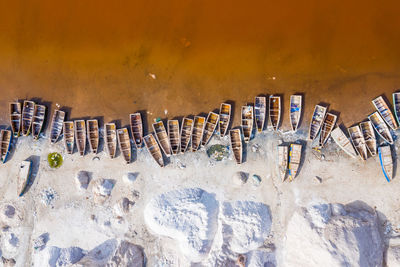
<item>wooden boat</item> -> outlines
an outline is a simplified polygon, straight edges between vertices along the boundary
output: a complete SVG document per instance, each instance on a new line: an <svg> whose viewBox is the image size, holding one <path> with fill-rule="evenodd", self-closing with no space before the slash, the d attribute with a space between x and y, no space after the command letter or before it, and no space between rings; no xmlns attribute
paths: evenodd
<svg viewBox="0 0 400 267"><path fill-rule="evenodd" d="M222 103L220 107L219 118L219 128L220 136L223 137L224 137L226 133L229 126L230 121L231 117L231 105L226 103Z"/></svg>
<svg viewBox="0 0 400 267"><path fill-rule="evenodd" d="M22 118L22 123L21 127L22 133L24 136L28 136L30 133L31 126L34 112L35 105L36 104L32 101L25 100L23 105Z"/></svg>
<svg viewBox="0 0 400 267"><path fill-rule="evenodd" d="M397 122L397 125L400 125L400 92L397 92L393 93L393 105L396 118Z"/></svg>
<svg viewBox="0 0 400 267"><path fill-rule="evenodd" d="M70 121L64 121L63 125L64 141L65 148L68 154L72 154L74 149L75 139L74 122ZM85 138L84 141L86 138L85 136Z"/></svg>
<svg viewBox="0 0 400 267"><path fill-rule="evenodd" d="M279 127L280 120L281 114L281 100L280 96L272 96L272 94L269 98L269 113L270 121L272 125L274 131L277 131Z"/></svg>
<svg viewBox="0 0 400 267"><path fill-rule="evenodd" d="M319 144L321 148L324 146L328 139L331 133L331 132L335 126L337 120L337 116L333 114L328 112L326 115L321 127L320 141Z"/></svg>
<svg viewBox="0 0 400 267"><path fill-rule="evenodd" d="M6 161L7 157L9 153L10 145L12 138L12 132L9 130L1 130L0 135L0 159L4 164Z"/></svg>
<svg viewBox="0 0 400 267"><path fill-rule="evenodd" d="M255 104L254 106L255 120L258 133L263 131L266 117L266 110L267 102L266 97L257 96L256 98L255 96Z"/></svg>
<svg viewBox="0 0 400 267"><path fill-rule="evenodd" d="M27 160L20 162L19 169L17 179L17 193L20 198L25 192L29 183L31 171L31 161Z"/></svg>
<svg viewBox="0 0 400 267"><path fill-rule="evenodd" d="M21 103L17 102L11 102L9 108L10 106L10 122L13 133L13 136L17 138L20 134L21 124L22 112Z"/></svg>
<svg viewBox="0 0 400 267"><path fill-rule="evenodd" d="M245 143L248 143L251 137L253 129L254 114L252 106L242 106L241 113L241 125L243 133L244 138L243 138Z"/></svg>
<svg viewBox="0 0 400 267"><path fill-rule="evenodd" d="M85 155L86 143L86 130L85 121L83 120L75 120L74 125L75 135L78 151L82 157L83 156Z"/></svg>
<svg viewBox="0 0 400 267"><path fill-rule="evenodd" d="M382 96L380 96L371 101L384 120L389 126L391 128L395 131L398 127L397 123L389 107L385 101Z"/></svg>
<svg viewBox="0 0 400 267"><path fill-rule="evenodd" d="M316 105L313 113L310 125L309 134L309 138L311 141L315 139L317 136L319 132L326 114L327 108L320 105Z"/></svg>
<svg viewBox="0 0 400 267"><path fill-rule="evenodd" d="M201 116L195 116L193 126L191 138L191 143L192 151L194 152L198 150L200 146L202 138L205 125L205 122L206 118Z"/></svg>
<svg viewBox="0 0 400 267"><path fill-rule="evenodd" d="M141 148L143 144L143 127L142 118L140 113L132 113L134 114L130 114L130 124L132 136L135 144L137 148Z"/></svg>
<svg viewBox="0 0 400 267"><path fill-rule="evenodd" d="M243 151L242 144L242 139L240 129L233 129L229 131L229 132L231 147L237 164L241 164L242 162L242 149Z"/></svg>
<svg viewBox="0 0 400 267"><path fill-rule="evenodd" d="M63 128L63 124L65 116L65 112L60 110L55 110L53 114L53 115L50 128L50 142L52 143L56 143L61 133Z"/></svg>
<svg viewBox="0 0 400 267"><path fill-rule="evenodd" d="M389 128L382 118L380 114L377 111L368 116L368 117L377 133L387 142L390 144L393 144L393 138L390 132Z"/></svg>
<svg viewBox="0 0 400 267"><path fill-rule="evenodd" d="M153 123L153 129L155 133L156 138L162 150L167 157L171 156L171 147L168 136L167 132L164 125L162 121L158 121L158 122Z"/></svg>
<svg viewBox="0 0 400 267"><path fill-rule="evenodd" d="M179 127L179 121L177 120L168 120L167 124L169 140L170 141L171 149L173 154L176 155L179 153L180 144Z"/></svg>
<svg viewBox="0 0 400 267"><path fill-rule="evenodd" d="M203 133L202 140L202 146L204 146L208 143L212 136L217 126L219 119L219 115L213 112L209 112L208 116L207 117Z"/></svg>
<svg viewBox="0 0 400 267"><path fill-rule="evenodd" d="M288 146L284 145L279 145L278 148L278 164L279 174L282 181L282 182L285 180L288 167Z"/></svg>
<svg viewBox="0 0 400 267"><path fill-rule="evenodd" d="M294 181L292 180L296 177L299 166L301 161L301 157L302 145L298 144L291 144L289 150L289 161L288 165L289 177L289 181Z"/></svg>
<svg viewBox="0 0 400 267"><path fill-rule="evenodd" d="M127 164L129 164L131 160L131 146L129 132L127 128L122 128L117 130L117 137L119 145L119 148Z"/></svg>
<svg viewBox="0 0 400 267"><path fill-rule="evenodd" d="M376 154L377 148L377 144L374 129L371 122L369 121L364 121L366 122L361 122L359 125L363 135L367 148L371 156L375 156Z"/></svg>
<svg viewBox="0 0 400 267"><path fill-rule="evenodd" d="M99 141L99 131L98 120L94 119L92 120L87 120L87 135L89 143L89 147L92 153L96 154L98 149Z"/></svg>
<svg viewBox="0 0 400 267"><path fill-rule="evenodd" d="M340 128L341 127L337 127L331 132L331 136L333 139L342 150L352 157L355 158L357 157L357 152L355 151L353 146L351 142Z"/></svg>
<svg viewBox="0 0 400 267"><path fill-rule="evenodd" d="M380 146L378 149L379 158L383 173L387 181L389 182L392 180L393 176L393 161L392 157L391 150L390 146L386 145L387 146Z"/></svg>
<svg viewBox="0 0 400 267"><path fill-rule="evenodd" d="M189 145L190 140L193 129L193 119L192 119L185 117L183 120L180 135L180 149L181 153L185 153Z"/></svg>
<svg viewBox="0 0 400 267"><path fill-rule="evenodd" d="M349 131L350 138L355 148L359 155L362 160L366 160L367 158L367 150L364 138L360 128L357 124L356 126L350 127L348 129L348 133Z"/></svg>
<svg viewBox="0 0 400 267"><path fill-rule="evenodd" d="M112 160L115 156L117 147L117 143L116 124L114 123L106 123L104 127L105 131L105 143L108 155L109 155Z"/></svg>
<svg viewBox="0 0 400 267"><path fill-rule="evenodd" d="M301 118L302 106L302 96L300 95L291 95L290 100L290 121L291 127L293 132L297 131Z"/></svg>
<svg viewBox="0 0 400 267"><path fill-rule="evenodd" d="M43 105L35 104L33 117L32 124L32 133L33 137L35 140L39 139L39 135L42 129L44 123L46 107Z"/></svg>
<svg viewBox="0 0 400 267"><path fill-rule="evenodd" d="M160 167L164 167L164 163L163 158L159 145L153 135L154 134L150 134L143 137L144 141L146 147L148 151L152 156L157 163L158 163Z"/></svg>

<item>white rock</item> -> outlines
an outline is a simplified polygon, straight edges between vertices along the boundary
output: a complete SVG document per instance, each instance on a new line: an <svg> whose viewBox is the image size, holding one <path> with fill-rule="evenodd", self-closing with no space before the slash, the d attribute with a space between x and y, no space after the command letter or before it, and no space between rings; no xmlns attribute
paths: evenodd
<svg viewBox="0 0 400 267"><path fill-rule="evenodd" d="M121 266L134 267L140 267L144 266L144 256L142 248L138 246L126 241L122 241L109 262L108 261L107 267L117 267Z"/></svg>
<svg viewBox="0 0 400 267"><path fill-rule="evenodd" d="M250 174L243 172L236 172L233 176L233 178L234 184L240 186L246 183L248 179L248 175Z"/></svg>
<svg viewBox="0 0 400 267"><path fill-rule="evenodd" d="M123 181L127 183L127 184L131 184L136 181L137 178L139 174L138 172L129 172L123 175Z"/></svg>
<svg viewBox="0 0 400 267"><path fill-rule="evenodd" d="M78 188L78 189L85 190L87 189L90 182L90 173L86 171L79 171L76 176L76 181Z"/></svg>
<svg viewBox="0 0 400 267"><path fill-rule="evenodd" d="M48 267L53 267L70 266L76 263L86 254L80 247L61 248L53 246L49 246L51 247L46 247L42 250L34 254L33 259L33 266Z"/></svg>
<svg viewBox="0 0 400 267"><path fill-rule="evenodd" d="M117 216L122 216L128 213L130 208L134 203L135 202L131 202L128 198L124 197L117 202L114 207L114 210Z"/></svg>
<svg viewBox="0 0 400 267"><path fill-rule="evenodd" d="M389 248L387 250L387 257L386 261L387 267L396 267L400 266L400 246L389 246Z"/></svg>
<svg viewBox="0 0 400 267"><path fill-rule="evenodd" d="M271 266L272 267L277 265L276 262L274 253L269 252L267 251L259 250L255 250L250 252L246 255L247 257L246 267L267 267Z"/></svg>
<svg viewBox="0 0 400 267"><path fill-rule="evenodd" d="M94 199L96 203L103 203L111 194L111 192L115 184L115 181L110 179L98 179L93 187Z"/></svg>

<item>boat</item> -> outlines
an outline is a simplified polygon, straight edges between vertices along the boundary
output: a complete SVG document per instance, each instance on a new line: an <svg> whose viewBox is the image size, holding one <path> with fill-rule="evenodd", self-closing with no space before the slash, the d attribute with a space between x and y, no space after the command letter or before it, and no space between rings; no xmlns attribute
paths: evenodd
<svg viewBox="0 0 400 267"><path fill-rule="evenodd" d="M160 167L164 167L164 163L163 158L159 145L153 135L154 134L150 134L143 137L144 141L146 147L148 151L152 156L157 163L158 163Z"/></svg>
<svg viewBox="0 0 400 267"><path fill-rule="evenodd" d="M223 137L226 135L227 129L228 129L231 117L231 105L226 103L222 103L220 107L219 118L219 128L220 136Z"/></svg>
<svg viewBox="0 0 400 267"><path fill-rule="evenodd" d="M17 179L17 193L20 198L25 192L29 183L31 172L31 161L27 160L20 162L19 169Z"/></svg>
<svg viewBox="0 0 400 267"><path fill-rule="evenodd" d="M205 122L206 118L201 116L195 116L194 119L193 127L191 137L191 143L192 151L194 152L198 150L200 146L203 133L205 125Z"/></svg>
<svg viewBox="0 0 400 267"><path fill-rule="evenodd" d="M99 131L98 120L94 119L92 120L87 120L87 135L89 143L89 147L92 153L96 154L97 152L98 147L99 143Z"/></svg>
<svg viewBox="0 0 400 267"><path fill-rule="evenodd" d="M40 133L43 127L45 116L46 107L43 105L35 104L33 116L32 125L32 135L35 140L38 140L39 138Z"/></svg>
<svg viewBox="0 0 400 267"><path fill-rule="evenodd" d="M179 127L179 121L177 120L168 120L167 124L169 140L170 141L171 149L173 154L176 155L179 153L180 144Z"/></svg>
<svg viewBox="0 0 400 267"><path fill-rule="evenodd" d="M399 124L400 126L400 92L396 92L392 94L393 98L393 105L396 118L398 126Z"/></svg>
<svg viewBox="0 0 400 267"><path fill-rule="evenodd" d="M319 105L316 105L313 113L310 125L309 134L309 138L311 141L315 139L317 136L319 132L326 114L327 108L323 106Z"/></svg>
<svg viewBox="0 0 400 267"><path fill-rule="evenodd" d="M291 144L289 150L289 160L288 167L289 177L289 181L293 181L297 174L299 166L301 161L301 157L302 145L298 144Z"/></svg>
<svg viewBox="0 0 400 267"><path fill-rule="evenodd" d="M104 127L105 131L105 143L107 152L111 159L113 159L115 156L117 147L117 143L116 124L114 123L106 123Z"/></svg>
<svg viewBox="0 0 400 267"><path fill-rule="evenodd" d="M74 147L75 141L74 121L64 121L63 124L63 128L64 142L65 148L68 154L73 154Z"/></svg>
<svg viewBox="0 0 400 267"><path fill-rule="evenodd" d="M0 135L0 159L4 164L6 161L7 157L9 153L10 146L12 138L13 133L9 130L1 130Z"/></svg>
<svg viewBox="0 0 400 267"><path fill-rule="evenodd" d="M141 148L143 144L143 126L141 114L137 112L137 113L130 114L130 123L131 131L134 142L136 146L136 148Z"/></svg>
<svg viewBox="0 0 400 267"><path fill-rule="evenodd" d="M54 144L55 143L56 143L61 133L63 128L63 124L65 116L65 112L60 110L55 110L53 114L53 115L50 128L50 142Z"/></svg>
<svg viewBox="0 0 400 267"><path fill-rule="evenodd" d="M86 130L85 121L83 120L75 120L74 124L75 136L77 147L79 152L81 156L84 156L85 155L86 143Z"/></svg>
<svg viewBox="0 0 400 267"><path fill-rule="evenodd" d="M393 144L393 138L390 132L390 130L389 128L382 118L380 114L377 111L368 116L368 117L377 133L387 142L390 144Z"/></svg>
<svg viewBox="0 0 400 267"><path fill-rule="evenodd" d="M208 116L207 117L203 133L202 140L202 146L204 146L208 143L212 136L217 126L219 119L219 115L213 112L209 112Z"/></svg>
<svg viewBox="0 0 400 267"><path fill-rule="evenodd" d="M242 106L241 113L241 125L243 133L244 138L243 138L245 143L248 143L251 137L253 129L254 114L252 106Z"/></svg>
<svg viewBox="0 0 400 267"><path fill-rule="evenodd" d="M397 123L389 107L385 101L382 96L380 96L371 101L384 120L389 126L391 128L395 131L398 127Z"/></svg>
<svg viewBox="0 0 400 267"><path fill-rule="evenodd" d="M21 103L17 102L11 102L9 108L10 106L10 122L13 134L13 135L15 138L19 137L20 133L21 125L21 120L22 114Z"/></svg>
<svg viewBox="0 0 400 267"><path fill-rule="evenodd" d="M167 157L171 156L171 146L169 140L168 135L163 122L162 121L158 121L158 122L153 123L153 129L155 133L155 136L162 150Z"/></svg>
<svg viewBox="0 0 400 267"><path fill-rule="evenodd" d="M362 160L366 160L367 158L367 150L364 138L360 128L357 124L356 126L349 127L348 130L350 136L351 142L352 140L353 145L358 153L358 154Z"/></svg>
<svg viewBox="0 0 400 267"><path fill-rule="evenodd" d="M131 146L129 133L128 128L122 128L117 130L117 137L119 145L119 148L127 164L129 164L131 160Z"/></svg>
<svg viewBox="0 0 400 267"><path fill-rule="evenodd" d="M302 96L300 95L291 95L290 100L290 122L292 130L292 131L296 132L298 128L301 119L302 105Z"/></svg>
<svg viewBox="0 0 400 267"><path fill-rule="evenodd" d="M23 105L22 116L22 123L21 127L22 133L24 136L28 136L30 133L31 126L34 112L35 105L36 104L32 101L25 100Z"/></svg>
<svg viewBox="0 0 400 267"><path fill-rule="evenodd" d="M387 146L380 146L378 149L379 158L383 173L387 181L389 182L392 180L393 176L393 161L391 151L391 149L389 145L385 145Z"/></svg>
<svg viewBox="0 0 400 267"><path fill-rule="evenodd" d="M361 122L359 125L363 135L367 148L371 156L375 156L376 154L377 148L377 144L374 129L371 122L368 120L369 121Z"/></svg>
<svg viewBox="0 0 400 267"><path fill-rule="evenodd" d="M230 141L231 147L237 164L241 164L242 162L242 149L243 151L242 144L242 139L240 129L233 129L229 131Z"/></svg>
<svg viewBox="0 0 400 267"><path fill-rule="evenodd" d="M337 115L327 112L321 127L320 142L319 144L321 148L324 146L328 139L331 133L331 132L335 126L337 119Z"/></svg>
<svg viewBox="0 0 400 267"><path fill-rule="evenodd" d="M255 120L258 133L263 131L266 117L266 112L267 102L266 97L258 96L256 97L255 98L255 104L254 106Z"/></svg>
<svg viewBox="0 0 400 267"><path fill-rule="evenodd" d="M280 120L281 114L281 100L280 96L272 96L272 94L269 98L269 113L270 121L272 125L274 131L277 131L279 127Z"/></svg>
<svg viewBox="0 0 400 267"><path fill-rule="evenodd" d="M180 151L181 153L185 153L189 145L193 128L193 119L192 119L185 117L184 116L182 123L182 125L180 135Z"/></svg>
<svg viewBox="0 0 400 267"><path fill-rule="evenodd" d="M357 157L357 153L354 148L351 142L344 133L341 129L340 127L336 127L331 133L331 136L340 148L350 156L353 158L355 158Z"/></svg>
<svg viewBox="0 0 400 267"><path fill-rule="evenodd" d="M288 146L284 145L278 145L278 166L280 178L281 178L282 182L285 180L288 167Z"/></svg>

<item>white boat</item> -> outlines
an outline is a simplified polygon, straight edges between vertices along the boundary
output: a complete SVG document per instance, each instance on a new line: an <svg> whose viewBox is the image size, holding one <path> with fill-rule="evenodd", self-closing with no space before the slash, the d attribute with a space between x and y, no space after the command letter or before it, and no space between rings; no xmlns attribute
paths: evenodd
<svg viewBox="0 0 400 267"><path fill-rule="evenodd" d="M389 126L391 128L395 131L398 127L397 123L389 107L385 101L382 96L380 96L371 101L384 120Z"/></svg>
<svg viewBox="0 0 400 267"><path fill-rule="evenodd" d="M182 125L180 135L180 149L181 153L185 153L187 149L189 146L190 141L192 132L193 130L193 119L192 119L185 117L182 122Z"/></svg>
<svg viewBox="0 0 400 267"><path fill-rule="evenodd" d="M269 98L269 115L270 121L274 131L277 131L279 127L281 115L281 100L280 96L275 96L271 95Z"/></svg>
<svg viewBox="0 0 400 267"><path fill-rule="evenodd" d="M17 179L17 195L20 197L24 194L27 187L28 186L31 172L31 161L25 160L20 163L19 168Z"/></svg>
<svg viewBox="0 0 400 267"><path fill-rule="evenodd" d="M289 150L289 161L288 165L289 177L289 181L293 181L294 179L297 175L298 170L301 160L301 155L302 145L298 144L291 144Z"/></svg>
<svg viewBox="0 0 400 267"><path fill-rule="evenodd" d="M241 125L243 133L244 138L244 142L247 143L249 142L252 134L253 128L254 116L253 107L251 106L242 106L241 115Z"/></svg>
<svg viewBox="0 0 400 267"><path fill-rule="evenodd" d="M192 130L191 139L191 144L193 153L194 152L198 150L201 144L201 142L205 125L206 118L201 116L195 116L194 118L194 122Z"/></svg>
<svg viewBox="0 0 400 267"><path fill-rule="evenodd" d="M345 152L350 156L353 158L357 158L357 154L351 142L340 128L341 127L337 127L331 132L331 136L338 146Z"/></svg>
<svg viewBox="0 0 400 267"><path fill-rule="evenodd" d="M131 148L129 132L127 128L122 128L117 130L117 138L119 146L119 148L123 156L126 163L129 164L131 160Z"/></svg>
<svg viewBox="0 0 400 267"><path fill-rule="evenodd" d="M233 129L229 131L230 138L230 142L233 153L237 164L241 164L242 162L242 153L243 155L242 149L243 151L242 144L242 139L240 129Z"/></svg>
<svg viewBox="0 0 400 267"><path fill-rule="evenodd" d="M50 142L54 144L55 143L56 143L61 133L63 128L63 124L65 116L65 112L60 110L55 110L53 114L53 115L50 128Z"/></svg>
<svg viewBox="0 0 400 267"><path fill-rule="evenodd" d="M337 120L337 116L331 113L327 112L324 120L321 127L320 141L319 144L321 148L324 146L328 139L331 133L331 132L335 126Z"/></svg>
<svg viewBox="0 0 400 267"><path fill-rule="evenodd" d="M83 120L75 120L74 123L74 129L75 133L74 133L78 150L78 151L82 157L83 156L85 155L86 145L86 130L85 121Z"/></svg>
<svg viewBox="0 0 400 267"><path fill-rule="evenodd" d="M143 124L141 115L138 111L137 113L130 114L130 124L132 136L135 144L137 148L141 148L143 144Z"/></svg>
<svg viewBox="0 0 400 267"><path fill-rule="evenodd" d="M167 124L169 140L171 145L171 149L173 154L176 155L179 153L180 145L179 123L179 121L177 120L168 120Z"/></svg>
<svg viewBox="0 0 400 267"><path fill-rule="evenodd" d="M104 127L105 135L105 142L107 153L112 160L115 156L117 148L117 143L116 124L114 123L106 123Z"/></svg>
<svg viewBox="0 0 400 267"><path fill-rule="evenodd" d="M32 127L31 125L32 131L32 135L35 140L39 139L39 135L42 129L44 123L46 107L43 105L35 104L32 122Z"/></svg>
<svg viewBox="0 0 400 267"><path fill-rule="evenodd" d="M279 145L278 148L278 168L280 177L283 183L284 179L285 181L287 171L288 169L288 146L284 145Z"/></svg>
<svg viewBox="0 0 400 267"><path fill-rule="evenodd" d="M258 133L263 131L266 117L266 112L267 102L266 97L258 96L256 97L255 98L254 110L255 116L255 120Z"/></svg>
<svg viewBox="0 0 400 267"><path fill-rule="evenodd" d="M296 132L301 119L302 105L302 96L300 95L291 95L290 102L290 120L292 131Z"/></svg>
<svg viewBox="0 0 400 267"><path fill-rule="evenodd" d="M24 136L28 136L30 134L30 130L34 113L35 103L32 101L25 100L23 104L22 117L22 122L21 129L22 133Z"/></svg>
<svg viewBox="0 0 400 267"><path fill-rule="evenodd" d="M377 133L387 142L390 144L393 144L393 138L390 132L389 128L382 118L380 114L377 111L368 116L368 117Z"/></svg>
<svg viewBox="0 0 400 267"><path fill-rule="evenodd" d="M229 126L231 115L231 105L226 103L222 103L220 107L219 117L220 115L219 122L219 128L220 136L223 137L224 137L226 133Z"/></svg>
<svg viewBox="0 0 400 267"><path fill-rule="evenodd" d="M397 92L393 93L393 105L396 118L398 126L399 124L400 126L400 92Z"/></svg>
<svg viewBox="0 0 400 267"><path fill-rule="evenodd" d="M66 150L68 154L73 154L75 140L74 121L64 121L63 125L64 139L64 145Z"/></svg>
<svg viewBox="0 0 400 267"><path fill-rule="evenodd" d="M164 163L160 147L153 135L154 134L150 134L143 137L144 141L146 147L148 151L152 156L154 160L158 163L160 167L164 167Z"/></svg>
<svg viewBox="0 0 400 267"><path fill-rule="evenodd" d="M9 152L11 142L13 133L9 130L1 130L0 135L0 158L3 163L5 163L7 159Z"/></svg>
<svg viewBox="0 0 400 267"><path fill-rule="evenodd" d="M164 125L162 121L158 121L158 122L153 123L153 129L157 140L162 150L167 157L171 156L171 147L168 136L167 132Z"/></svg>
<svg viewBox="0 0 400 267"><path fill-rule="evenodd" d="M21 129L21 124L22 112L21 103L17 102L12 102L9 107L10 111L10 123L12 128L13 134L15 138L19 137Z"/></svg>
<svg viewBox="0 0 400 267"><path fill-rule="evenodd" d="M361 130L363 134L364 139L366 143L367 148L371 156L375 156L376 154L377 148L377 144L374 129L372 125L371 121L367 120L369 121L361 122L359 125Z"/></svg>
<svg viewBox="0 0 400 267"><path fill-rule="evenodd" d="M379 156L380 162L384 176L389 183L392 179L393 177L393 161L391 151L391 149L389 145L385 145L387 146L380 146L378 149Z"/></svg>
<svg viewBox="0 0 400 267"><path fill-rule="evenodd" d="M92 153L96 154L97 152L98 147L99 143L99 129L98 120L94 119L92 120L87 120L87 135L89 143L89 146Z"/></svg>
<svg viewBox="0 0 400 267"><path fill-rule="evenodd" d="M349 126L348 131L350 136L351 142L352 140L353 145L358 153L358 154L362 160L366 160L368 156L367 153L367 149L363 135L359 126L357 125L354 126L350 127Z"/></svg>
<svg viewBox="0 0 400 267"><path fill-rule="evenodd" d="M219 119L219 115L213 112L209 112L208 116L207 117L203 133L202 140L202 146L205 146L209 141L213 135L214 132L217 126Z"/></svg>
<svg viewBox="0 0 400 267"><path fill-rule="evenodd" d="M326 114L327 108L323 106L319 105L316 105L313 113L310 125L309 134L309 138L311 141L315 139L317 136L319 132Z"/></svg>

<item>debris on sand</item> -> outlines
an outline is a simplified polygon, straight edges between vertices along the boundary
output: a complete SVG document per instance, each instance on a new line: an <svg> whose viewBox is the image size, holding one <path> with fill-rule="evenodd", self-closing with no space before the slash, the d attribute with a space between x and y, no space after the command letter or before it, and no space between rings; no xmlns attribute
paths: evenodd
<svg viewBox="0 0 400 267"><path fill-rule="evenodd" d="M218 144L210 146L207 150L207 154L210 159L217 161L221 161L229 158L229 147L224 145Z"/></svg>
<svg viewBox="0 0 400 267"><path fill-rule="evenodd" d="M117 202L114 207L114 210L117 215L118 216L122 216L128 213L130 209L130 207L134 205L134 202L130 201L128 198L124 197Z"/></svg>
<svg viewBox="0 0 400 267"><path fill-rule="evenodd" d="M253 185L258 186L259 186L262 180L260 176L255 174L252 175Z"/></svg>
<svg viewBox="0 0 400 267"><path fill-rule="evenodd" d="M105 179L101 178L101 179L96 180L94 186L93 185L94 201L97 203L103 203L111 194L112 189L113 189L115 184L115 180L109 179Z"/></svg>
<svg viewBox="0 0 400 267"><path fill-rule="evenodd" d="M236 172L233 176L233 178L234 184L239 185L239 186L245 184L247 182L249 175L250 174L240 171L238 172Z"/></svg>
<svg viewBox="0 0 400 267"><path fill-rule="evenodd" d="M45 233L34 239L33 244L34 249L37 250L42 250L45 246L47 243L49 239L49 234L47 233Z"/></svg>
<svg viewBox="0 0 400 267"><path fill-rule="evenodd" d="M50 188L44 189L41 193L41 197L42 203L46 205L47 206L52 206L53 202L58 199L58 194L53 188L49 187Z"/></svg>
<svg viewBox="0 0 400 267"><path fill-rule="evenodd" d="M15 266L16 262L15 260L11 258L12 259L7 259L3 257L2 258L2 262L4 267L11 267Z"/></svg>

